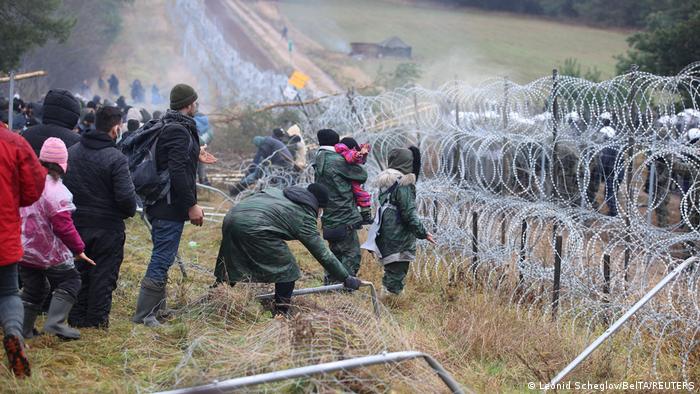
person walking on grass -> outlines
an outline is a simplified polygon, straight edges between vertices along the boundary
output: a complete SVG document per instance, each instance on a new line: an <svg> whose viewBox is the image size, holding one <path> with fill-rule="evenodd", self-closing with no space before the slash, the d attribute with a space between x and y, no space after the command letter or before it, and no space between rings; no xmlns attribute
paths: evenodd
<svg viewBox="0 0 700 394"><path fill-rule="evenodd" d="M31 206L19 209L22 219L22 240L24 255L20 262L20 274L23 284L21 297L24 304L23 336L28 339L34 335L34 323L50 290L47 279L54 289L43 331L66 339L80 339L80 333L66 324L67 317L77 298L81 283L80 276L75 267L74 257L90 264L96 264L84 254L85 246L74 225L71 214L75 209L70 191L61 182L68 168L68 154L65 144L59 138L49 137L40 151L39 161L48 171L43 192L40 199Z"/></svg>
<svg viewBox="0 0 700 394"><path fill-rule="evenodd" d="M9 369L20 379L31 375L30 365L25 352L22 333L24 316L24 310L18 288L18 263L23 254L21 235L21 224L20 207L30 206L40 198L44 189L47 171L40 163L30 145L25 139L9 130L4 124L0 122L0 201L0 216L4 218L0 223L0 323L4 332L3 345L9 361Z"/></svg>
<svg viewBox="0 0 700 394"><path fill-rule="evenodd" d="M76 208L73 217L77 229L86 245L86 253L96 261L96 267L80 261L75 266L81 274L82 285L78 294L78 300L71 311L69 318L70 324L76 327L108 328L112 302L112 293L116 288L120 269L124 255L124 246L126 237L124 220L134 215L137 207L136 196L126 158L116 147L115 143L122 133L121 112L117 107L101 107L95 114L96 120L95 127L82 135L80 142L68 149L68 162L71 169L63 181L73 195Z"/></svg>
<svg viewBox="0 0 700 394"><path fill-rule="evenodd" d="M167 194L150 205L145 206L145 213L152 226L151 232L153 247L147 270L142 281L135 312L132 319L134 323L156 326L160 325L156 318L158 311L165 308L168 271L174 262L177 253L185 222L189 220L193 225L202 226L204 218L204 211L197 203L196 179L198 162L200 158L200 147L198 131L193 117L197 111L197 94L191 86L184 84L177 84L170 92L170 108L163 117L164 126L155 147L156 168L159 173L169 171L170 185Z"/></svg>
<svg viewBox="0 0 700 394"><path fill-rule="evenodd" d="M329 204L322 217L323 238L328 241L330 250L346 268L351 275L356 275L360 268L361 260L360 245L357 230L361 227L362 217L357 207L354 193L352 188L353 182L364 183L367 179L367 171L361 166L347 163L345 158L335 150L335 145L339 143L340 137L333 129L323 129L317 132L318 141L320 146L313 165L315 172L315 182L324 185L329 191ZM332 282L331 278L327 276L324 282L328 283Z"/></svg>
<svg viewBox="0 0 700 394"><path fill-rule="evenodd" d="M388 169L379 174L376 181L379 191L379 206L377 216L375 220L376 248L367 247L368 243L364 243L362 247L378 253L379 261L384 266L384 275L382 280L383 290L388 295L399 295L403 290L410 263L415 260L416 246L416 239L425 239L434 244L433 236L425 229L418 215L416 205L416 190L415 185L419 175L421 166L420 151L415 146L408 149L393 149L388 156Z"/></svg>

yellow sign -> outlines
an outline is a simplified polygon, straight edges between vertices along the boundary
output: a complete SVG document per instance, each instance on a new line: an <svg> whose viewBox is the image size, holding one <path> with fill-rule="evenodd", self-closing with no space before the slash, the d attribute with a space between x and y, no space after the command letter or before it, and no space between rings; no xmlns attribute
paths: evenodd
<svg viewBox="0 0 700 394"><path fill-rule="evenodd" d="M310 79L311 78L307 75L299 71L295 70L290 77L288 81L288 83L298 89L303 89L306 84Z"/></svg>

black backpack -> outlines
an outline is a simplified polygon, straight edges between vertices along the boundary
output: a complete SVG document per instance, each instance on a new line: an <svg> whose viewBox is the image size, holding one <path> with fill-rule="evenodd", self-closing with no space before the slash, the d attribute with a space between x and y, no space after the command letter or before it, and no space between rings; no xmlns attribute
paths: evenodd
<svg viewBox="0 0 700 394"><path fill-rule="evenodd" d="M129 169L136 192L142 200L145 206L152 205L157 201L169 195L170 189L170 175L167 169L160 172L157 171L156 148L160 136L165 129L167 124L160 119L154 120L149 121L122 141L120 147L123 153L127 156Z"/></svg>

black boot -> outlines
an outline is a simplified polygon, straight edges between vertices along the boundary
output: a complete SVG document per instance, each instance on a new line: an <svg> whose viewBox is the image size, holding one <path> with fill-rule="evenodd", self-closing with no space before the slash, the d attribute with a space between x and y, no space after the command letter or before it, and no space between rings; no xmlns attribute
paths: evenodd
<svg viewBox="0 0 700 394"><path fill-rule="evenodd" d="M141 283L140 291L137 302L136 310L132 320L134 323L143 324L149 327L157 327L161 325L156 318L157 312L163 304L166 298L166 288L165 284L159 284L148 278L144 278Z"/></svg>
<svg viewBox="0 0 700 394"><path fill-rule="evenodd" d="M41 306L37 305L27 302L23 302L24 308L24 313L23 330L22 334L25 339L31 338L38 334L34 326L38 315L42 310Z"/></svg>
<svg viewBox="0 0 700 394"><path fill-rule="evenodd" d="M80 332L77 330L68 326L66 322L67 317L72 307L75 302L75 298L63 290L57 289L53 294L46 320L44 326L44 332L57 335L61 338L73 340L80 338Z"/></svg>

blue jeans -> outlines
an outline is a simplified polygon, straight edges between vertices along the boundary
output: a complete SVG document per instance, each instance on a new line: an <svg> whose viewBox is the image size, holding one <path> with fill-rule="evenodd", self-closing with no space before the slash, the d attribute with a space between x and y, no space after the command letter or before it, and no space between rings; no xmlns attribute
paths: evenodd
<svg viewBox="0 0 700 394"><path fill-rule="evenodd" d="M18 284L18 265L17 263L4 266L0 266L0 322L4 330L5 335L12 335L21 336L24 317L24 308L19 295Z"/></svg>
<svg viewBox="0 0 700 394"><path fill-rule="evenodd" d="M168 271L174 262L175 257L178 251L180 240L183 232L184 222L158 219L154 219L151 223L152 227L151 233L153 245L152 255L146 272L145 277L149 278L160 285L165 285L167 281Z"/></svg>

